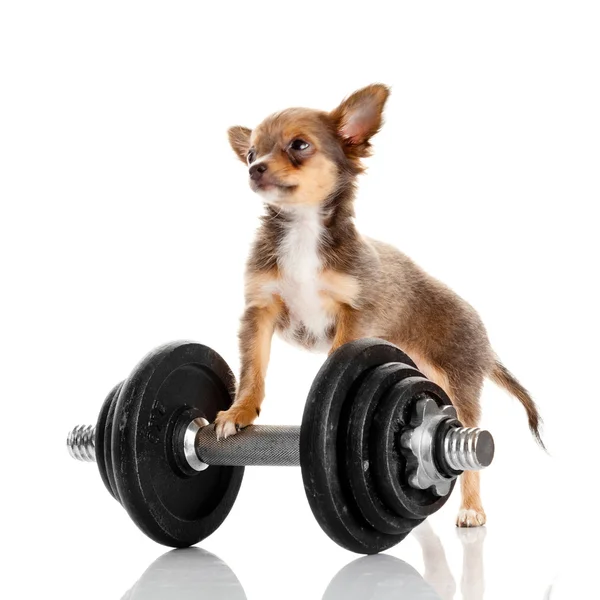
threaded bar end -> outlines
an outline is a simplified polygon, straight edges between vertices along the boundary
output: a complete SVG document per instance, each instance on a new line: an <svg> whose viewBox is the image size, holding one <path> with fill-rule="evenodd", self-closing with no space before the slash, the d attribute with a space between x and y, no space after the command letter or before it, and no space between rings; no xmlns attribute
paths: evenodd
<svg viewBox="0 0 600 600"><path fill-rule="evenodd" d="M490 465L494 456L494 442L492 436L488 431L477 428L455 427L448 430L444 439L444 457L449 466L456 471L475 471L484 469Z"/></svg>
<svg viewBox="0 0 600 600"><path fill-rule="evenodd" d="M75 427L68 435L67 440L67 448L72 458L84 462L96 462L95 447L95 426L84 426L80 425Z"/></svg>

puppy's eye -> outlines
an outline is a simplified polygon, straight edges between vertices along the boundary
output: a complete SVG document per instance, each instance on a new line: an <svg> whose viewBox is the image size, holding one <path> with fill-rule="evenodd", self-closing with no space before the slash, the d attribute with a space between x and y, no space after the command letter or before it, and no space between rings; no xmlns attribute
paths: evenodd
<svg viewBox="0 0 600 600"><path fill-rule="evenodd" d="M256 155L255 151L252 149L248 151L247 156L247 160L248 164L251 164L253 162L254 162Z"/></svg>
<svg viewBox="0 0 600 600"><path fill-rule="evenodd" d="M310 145L309 143L303 140L298 138L298 139L293 140L290 145L290 149L297 151L302 151L308 149Z"/></svg>

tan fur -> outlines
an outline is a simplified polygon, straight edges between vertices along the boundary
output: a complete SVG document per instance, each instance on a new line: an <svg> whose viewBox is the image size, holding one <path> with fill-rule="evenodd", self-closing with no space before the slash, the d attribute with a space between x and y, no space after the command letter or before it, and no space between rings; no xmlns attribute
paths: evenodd
<svg viewBox="0 0 600 600"><path fill-rule="evenodd" d="M475 527L485 525L487 518L480 497L480 473L476 471L466 471L461 477L461 506L456 523L458 527Z"/></svg>
<svg viewBox="0 0 600 600"><path fill-rule="evenodd" d="M324 294L328 295L338 303L347 305L352 307L356 307L360 292L360 283L358 279L352 276L329 269L325 271L320 275L320 279L324 288Z"/></svg>
<svg viewBox="0 0 600 600"><path fill-rule="evenodd" d="M269 360L272 337L276 322L282 310L282 302L274 295L269 303L260 302L259 305L251 305L246 309L240 332L242 371L235 402L228 411L219 413L215 421L216 426L230 435L243 426L252 422L260 413L260 408L264 398L265 388L264 383Z"/></svg>
<svg viewBox="0 0 600 600"><path fill-rule="evenodd" d="M273 271L266 272L248 273L245 283L245 295L247 307L258 307L263 308L269 305L273 300L273 295L272 290L276 285L278 278L278 273L276 269L271 270Z"/></svg>
<svg viewBox="0 0 600 600"><path fill-rule="evenodd" d="M318 205L324 198L328 197L335 188L337 181L337 173L335 164L331 161L327 160L323 155L319 154L311 158L300 172L289 174L282 180L287 183L297 186L299 189L284 200L284 204ZM276 171L275 176L279 175Z"/></svg>
<svg viewBox="0 0 600 600"><path fill-rule="evenodd" d="M376 83L352 94L331 112L294 108L270 116L254 130L238 126L228 130L231 144L238 158L250 165L251 187L262 196L267 210L249 256L246 274L246 307L240 331L242 370L237 397L231 409L217 416L217 434L224 437L253 422L260 410L271 337L276 330L311 350L325 339L330 353L348 341L362 337L377 337L390 341L411 355L421 370L447 392L456 407L459 419L467 428L479 425L480 395L485 377L490 377L517 396L527 410L532 430L539 440L539 414L528 393L499 361L493 352L483 323L473 308L441 282L432 277L393 246L361 236L355 228L353 203L357 175L364 171L361 159L370 154L370 140L382 125L382 111L390 90ZM485 523L477 473L465 473L461 480L462 502L457 525L476 526ZM299 298L306 301L302 307L294 306ZM305 320L298 325L298 314ZM315 333L315 326L325 328Z"/></svg>
<svg viewBox="0 0 600 600"><path fill-rule="evenodd" d="M336 326L334 335L329 352L331 354L342 345L359 337L359 332L355 326L357 321L354 313L360 292L360 284L358 280L351 276L331 270L327 270L321 274L321 280L324 287L322 294L330 302L328 310L334 314Z"/></svg>
<svg viewBox="0 0 600 600"><path fill-rule="evenodd" d="M421 372L428 378L444 389L449 396L454 401L450 395L451 391L451 388L448 376L445 371L442 370L429 363L414 349L405 347L404 349L414 361Z"/></svg>
<svg viewBox="0 0 600 600"><path fill-rule="evenodd" d="M331 344L330 354L336 351L341 346L353 340L361 337L356 328L356 319L354 313L354 309L350 306L346 304L338 304L338 309L336 313L336 325L335 334Z"/></svg>

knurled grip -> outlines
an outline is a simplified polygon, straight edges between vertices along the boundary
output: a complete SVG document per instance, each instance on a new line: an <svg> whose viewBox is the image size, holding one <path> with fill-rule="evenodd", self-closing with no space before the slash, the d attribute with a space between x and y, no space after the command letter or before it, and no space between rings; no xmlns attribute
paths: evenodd
<svg viewBox="0 0 600 600"><path fill-rule="evenodd" d="M196 437L196 453L199 459L208 465L223 466L300 466L300 426L253 425L241 430L237 434L221 440L217 439L214 425L207 425L199 430Z"/></svg>

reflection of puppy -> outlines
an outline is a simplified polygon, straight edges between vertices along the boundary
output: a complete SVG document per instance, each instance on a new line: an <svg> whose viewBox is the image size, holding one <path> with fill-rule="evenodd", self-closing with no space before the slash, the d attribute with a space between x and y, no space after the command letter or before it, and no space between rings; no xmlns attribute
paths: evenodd
<svg viewBox="0 0 600 600"><path fill-rule="evenodd" d="M479 398L485 376L511 391L524 405L532 432L539 441L539 415L528 393L499 361L491 349L483 323L473 308L392 246L361 236L355 229L353 203L357 176L365 170L360 160L370 154L370 138L379 130L389 89L382 85L371 85L354 93L332 112L294 108L272 115L253 130L233 126L229 131L230 142L238 157L249 166L250 187L262 197L267 209L248 261L246 277L246 307L241 324L241 375L236 400L231 408L216 416L217 434L223 438L252 423L259 414L264 394L264 383L273 331L306 348L332 351L348 341L364 336L387 339L407 352L425 374L442 386L451 397L464 426L477 426L480 414ZM480 498L478 472L467 472L462 478L462 505L458 520L460 526L479 526L486 521Z"/></svg>
<svg viewBox="0 0 600 600"><path fill-rule="evenodd" d="M448 563L444 549L440 540L433 530L430 524L426 521L414 529L412 533L421 547L425 569L423 577L435 590L442 600L453 600L456 592L456 584ZM461 595L464 600L482 600L484 596L485 580L483 558L483 545L486 535L486 527L474 529L462 529L456 530L463 545L463 559L461 585Z"/></svg>

